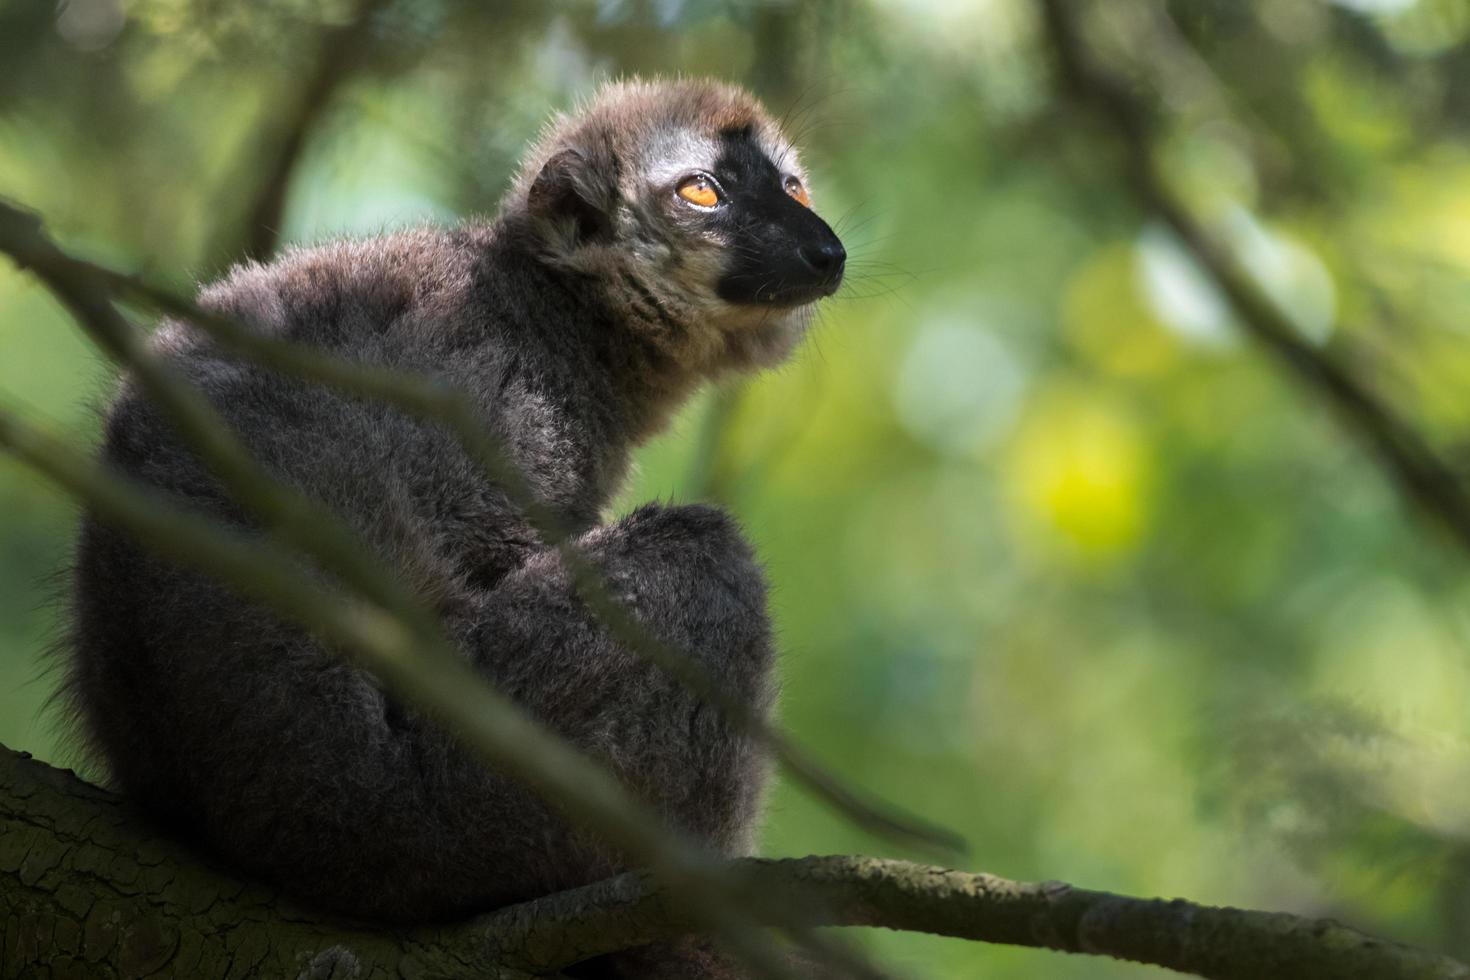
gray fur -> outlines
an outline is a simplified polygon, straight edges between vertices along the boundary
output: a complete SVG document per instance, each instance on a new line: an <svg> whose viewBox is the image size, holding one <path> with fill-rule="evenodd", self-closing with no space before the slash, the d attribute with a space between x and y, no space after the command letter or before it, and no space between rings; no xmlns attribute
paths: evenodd
<svg viewBox="0 0 1470 980"><path fill-rule="evenodd" d="M649 505L607 525L599 522L628 469L630 455L705 378L778 360L801 334L809 309L735 309L712 294L721 243L682 227L650 160L671 146L704 147L714 130L745 122L786 157L792 156L766 115L742 92L706 82L617 85L545 135L495 221L293 251L270 265L247 264L201 294L203 307L351 360L434 376L467 391L544 499L580 534L579 543L650 631L697 657L730 692L766 711L773 701L772 644L762 573L733 519L712 507ZM118 786L160 820L242 868L334 912L400 922L450 918L590 882L623 869L623 857L460 749L435 726L385 695L369 676L301 632L208 578L162 561L124 534L86 518L78 540L69 693L87 738ZM464 655L544 723L605 764L672 822L731 855L750 850L767 767L757 749L678 684L614 643L571 595L565 571L448 433L391 409L276 375L227 356L187 323L169 322L156 335L156 347L205 394L271 474L333 508L434 605ZM125 378L108 413L101 455L108 465L232 526L255 527ZM686 975L712 975L704 952Z"/></svg>

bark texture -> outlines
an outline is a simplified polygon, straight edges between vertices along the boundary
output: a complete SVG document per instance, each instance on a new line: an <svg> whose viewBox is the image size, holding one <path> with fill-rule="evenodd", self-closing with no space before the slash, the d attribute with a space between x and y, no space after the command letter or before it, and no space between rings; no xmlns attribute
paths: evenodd
<svg viewBox="0 0 1470 980"><path fill-rule="evenodd" d="M169 978L215 980L251 977L295 977L325 980L464 975L464 966L439 944L436 930L408 933L374 932L327 920L300 908L265 887L241 881L185 847L162 839L119 798L73 776L0 746L0 977L48 980ZM525 976L512 971L486 971L479 975L506 980Z"/></svg>

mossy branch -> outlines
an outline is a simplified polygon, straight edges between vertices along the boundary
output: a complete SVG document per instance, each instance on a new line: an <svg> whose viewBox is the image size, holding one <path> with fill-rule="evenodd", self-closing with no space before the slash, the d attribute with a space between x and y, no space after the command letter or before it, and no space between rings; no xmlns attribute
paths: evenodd
<svg viewBox="0 0 1470 980"><path fill-rule="evenodd" d="M452 925L406 930L377 929L315 915L280 895L217 869L183 846L159 838L117 797L0 745L0 921L8 922L0 952L0 976L26 976L48 967L56 977L75 973L126 980L147 976L199 980L247 976L512 980L549 975L584 958L680 935L696 924L688 909L650 876L633 872ZM1378 941L1339 924L1289 915L1134 898L1051 883L1031 884L898 861L839 856L730 862L723 870L754 903L761 921L771 926L867 926L1131 960L1222 980L1470 980L1465 964L1411 947Z"/></svg>

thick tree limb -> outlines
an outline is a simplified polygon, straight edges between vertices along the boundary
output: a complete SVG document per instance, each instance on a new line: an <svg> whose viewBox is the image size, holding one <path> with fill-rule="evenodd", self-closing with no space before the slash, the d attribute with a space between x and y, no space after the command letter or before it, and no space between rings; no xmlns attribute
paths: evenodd
<svg viewBox="0 0 1470 980"><path fill-rule="evenodd" d="M181 845L160 839L118 797L0 746L0 977L39 975L132 978L310 977L519 980L548 974L588 957L682 934L696 924L686 908L642 874L628 874L450 926L380 932L321 917L258 885L243 882ZM1133 898L1050 883L1034 884L862 856L732 861L731 873L760 903L766 924L870 926L1132 960L1223 980L1470 980L1470 967L1429 952L1375 940L1338 924L1287 915Z"/></svg>
<svg viewBox="0 0 1470 980"><path fill-rule="evenodd" d="M1129 182L1140 209L1164 221L1232 305L1243 328L1304 386L1319 396L1337 415L1349 432L1377 457L1383 470L1412 504L1446 528L1461 547L1470 551L1470 499L1461 480L1411 425L1353 374L1345 357L1305 341L1286 316L1228 251L1190 214L1170 188L1153 155L1152 126L1148 111L1118 80L1091 62L1076 24L1080 3L1075 0L1039 0L1041 14L1060 77L1079 105L1090 107L1117 135L1126 150Z"/></svg>
<svg viewBox="0 0 1470 980"><path fill-rule="evenodd" d="M323 919L260 886L246 883L217 869L184 846L159 838L116 796L89 785L70 775L0 746L0 977L93 977L123 980L145 977L209 980L250 977L397 978L399 964L419 966L418 976L471 976L455 959L453 943L441 943L433 931L376 933ZM479 973L490 980L513 980L527 975L510 970Z"/></svg>

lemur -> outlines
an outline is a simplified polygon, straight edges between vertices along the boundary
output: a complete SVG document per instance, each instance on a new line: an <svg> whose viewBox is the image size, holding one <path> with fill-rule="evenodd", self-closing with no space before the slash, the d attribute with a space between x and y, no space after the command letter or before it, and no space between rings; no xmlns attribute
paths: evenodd
<svg viewBox="0 0 1470 980"><path fill-rule="evenodd" d="M763 574L734 520L713 507L649 505L602 524L635 447L659 431L701 382L783 361L844 276L844 246L813 208L797 152L752 95L721 83L687 80L611 83L574 114L553 120L530 150L494 219L292 250L270 264L246 263L200 293L200 306L270 334L354 361L434 377L463 391L623 602L654 635L697 658L728 692L768 713L773 699L773 646ZM126 534L86 516L75 552L72 651L66 689L83 735L118 787L157 819L241 868L331 912L398 922L450 919L594 881L624 869L625 858L524 789L480 763L425 717L388 697L371 676L297 628L203 574L164 561ZM753 741L662 671L615 643L575 597L564 565L448 431L380 404L291 379L230 356L189 323L170 319L154 334L154 349L205 395L262 466L278 479L330 507L430 600L461 654L543 723L601 761L672 823L731 856L750 850L767 768ZM107 412L100 455L106 465L197 511L248 531L258 528L125 375ZM650 966L633 975L696 976Z"/></svg>

